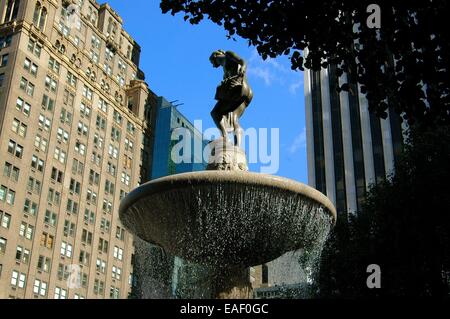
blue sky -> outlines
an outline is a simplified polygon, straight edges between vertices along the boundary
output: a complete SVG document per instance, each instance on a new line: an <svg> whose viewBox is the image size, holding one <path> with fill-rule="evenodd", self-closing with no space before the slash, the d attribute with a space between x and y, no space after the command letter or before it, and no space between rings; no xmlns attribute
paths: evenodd
<svg viewBox="0 0 450 319"><path fill-rule="evenodd" d="M216 49L233 50L248 62L248 80L254 92L254 98L241 120L241 125L245 128L280 128L280 159L278 175L290 178L307 183L306 149L305 144L305 118L303 84L303 73L291 71L289 61L286 56L265 62L258 56L254 47L249 47L247 41L239 38L235 41L226 39L226 32L220 27L207 20L195 26L183 20L183 15L172 16L168 14L163 15L159 7L160 0L132 0L133 6L122 0L109 0L110 5L123 17L126 29L142 48L140 68L146 73L146 80L153 91L171 101L176 100L185 104L178 108L191 122L202 119L204 128L215 127L209 114L215 103L214 98L215 89L222 78L222 69L214 69L208 60L211 53ZM251 171L259 171L258 165L250 165Z"/></svg>

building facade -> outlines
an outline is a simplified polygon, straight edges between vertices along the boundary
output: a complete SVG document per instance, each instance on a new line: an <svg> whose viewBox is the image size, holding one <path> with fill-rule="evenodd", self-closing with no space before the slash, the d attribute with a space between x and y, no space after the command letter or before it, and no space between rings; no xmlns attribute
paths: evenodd
<svg viewBox="0 0 450 319"><path fill-rule="evenodd" d="M147 101L150 92L139 69L140 48L124 29L121 17L107 4L100 5L92 0L0 0L0 167L0 298L127 298L131 288L133 240L120 223L118 213L119 201L141 182L141 169L145 176L150 155L145 152L144 135L148 128L145 120Z"/></svg>
<svg viewBox="0 0 450 319"><path fill-rule="evenodd" d="M347 82L347 74L339 78L336 74L336 66L330 64L327 69L316 71L305 70L304 77L304 89L305 95L308 173L308 183L326 195L335 205L338 212L355 212L359 210L368 188L393 173L395 163L403 148L403 130L400 118L393 110L389 109L388 118L384 121L368 111L368 101L362 93L355 79L348 79L350 91L338 93L337 88Z"/></svg>
<svg viewBox="0 0 450 319"><path fill-rule="evenodd" d="M202 132L198 131L190 121L171 103L163 97L158 97L157 102L156 121L154 125L155 131L153 146L153 154L157 154L152 159L151 179L154 179L165 176L187 172L201 171L206 169L206 162L203 158L203 150L208 143L203 138ZM179 142L183 148L173 152L178 156L172 159L172 151L174 146ZM182 154L186 152L190 151L190 154Z"/></svg>
<svg viewBox="0 0 450 319"><path fill-rule="evenodd" d="M148 117L152 131L150 140L151 150L151 164L148 177L152 180L162 177L181 173L205 170L207 165L203 158L203 150L209 143L203 139L203 133L196 129L192 123L173 104L163 97L156 97L155 105ZM158 247L136 238L135 243L134 274L133 298L177 298L188 290L195 289L195 284L190 281L194 277L198 267L191 267L186 261L168 254ZM172 156L173 147L177 147L176 156Z"/></svg>

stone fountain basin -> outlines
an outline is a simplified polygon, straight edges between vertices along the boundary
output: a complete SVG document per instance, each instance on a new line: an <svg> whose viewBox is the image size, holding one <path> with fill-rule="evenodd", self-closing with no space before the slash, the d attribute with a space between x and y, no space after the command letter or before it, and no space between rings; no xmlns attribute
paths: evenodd
<svg viewBox="0 0 450 319"><path fill-rule="evenodd" d="M164 248L167 252L193 262L227 267L240 266L248 267L262 264L271 261L288 252L312 247L326 235L336 219L336 211L333 205L325 195L310 187L292 180L270 175L238 171L204 171L174 175L151 181L137 188L122 200L119 211L121 221L126 228L141 239Z"/></svg>

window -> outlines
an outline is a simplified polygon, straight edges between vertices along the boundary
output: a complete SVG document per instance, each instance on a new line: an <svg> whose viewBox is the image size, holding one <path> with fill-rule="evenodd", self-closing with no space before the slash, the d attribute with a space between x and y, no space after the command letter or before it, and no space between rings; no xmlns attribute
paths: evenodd
<svg viewBox="0 0 450 319"><path fill-rule="evenodd" d="M64 164L66 160L67 155L65 151L64 151L58 147L56 147L54 153L54 159L58 160L60 163Z"/></svg>
<svg viewBox="0 0 450 319"><path fill-rule="evenodd" d="M94 145L98 148L102 149L104 144L104 139L97 133L95 133L94 138Z"/></svg>
<svg viewBox="0 0 450 319"><path fill-rule="evenodd" d="M66 89L65 88L63 95L63 103L68 106L73 107L74 103L75 95L71 93Z"/></svg>
<svg viewBox="0 0 450 319"><path fill-rule="evenodd" d="M109 62L113 60L114 56L114 53L110 48L106 47L105 50L105 60Z"/></svg>
<svg viewBox="0 0 450 319"><path fill-rule="evenodd" d="M0 49L2 49L10 46L12 41L12 35L8 35L6 36L0 36Z"/></svg>
<svg viewBox="0 0 450 319"><path fill-rule="evenodd" d="M3 254L6 252L7 241L8 240L2 237L0 237L0 253Z"/></svg>
<svg viewBox="0 0 450 319"><path fill-rule="evenodd" d="M115 299L119 299L120 297L120 289L113 286L111 286L110 291L110 298Z"/></svg>
<svg viewBox="0 0 450 319"><path fill-rule="evenodd" d="M43 151L44 152L46 152L48 144L48 140L44 138L40 135L38 135L40 134L36 135L34 145L35 147Z"/></svg>
<svg viewBox="0 0 450 319"><path fill-rule="evenodd" d="M64 172L60 171L54 167L52 169L51 178L54 182L55 181L59 183L62 183L63 179L63 173Z"/></svg>
<svg viewBox="0 0 450 319"><path fill-rule="evenodd" d="M49 234L44 232L41 236L40 245L49 249L53 249L54 240L54 236L50 235Z"/></svg>
<svg viewBox="0 0 450 319"><path fill-rule="evenodd" d="M84 218L84 222L87 223L91 224L95 224L95 214L94 212L89 210L90 209L85 209Z"/></svg>
<svg viewBox="0 0 450 319"><path fill-rule="evenodd" d="M104 282L99 280L100 279L95 279L94 284L94 294L99 295L103 295L104 293Z"/></svg>
<svg viewBox="0 0 450 319"><path fill-rule="evenodd" d="M78 134L85 136L88 136L89 127L85 124L83 122L79 121L77 129Z"/></svg>
<svg viewBox="0 0 450 319"><path fill-rule="evenodd" d="M11 130L15 133L22 137L26 137L27 129L27 125L26 125L16 118L14 118L12 122L12 125Z"/></svg>
<svg viewBox="0 0 450 319"><path fill-rule="evenodd" d="M101 161L101 157L102 158L100 154L95 151L94 150L91 157L91 161L97 165L100 166Z"/></svg>
<svg viewBox="0 0 450 319"><path fill-rule="evenodd" d="M101 252L108 253L109 243L108 241L102 238L99 239L98 250Z"/></svg>
<svg viewBox="0 0 450 319"><path fill-rule="evenodd" d="M18 12L20 5L20 0L7 0L6 2L6 6L4 15L2 23L6 23L14 20L17 18Z"/></svg>
<svg viewBox="0 0 450 319"><path fill-rule="evenodd" d="M47 257L40 255L38 259L37 269L41 271L49 273L51 268L51 259Z"/></svg>
<svg viewBox="0 0 450 319"><path fill-rule="evenodd" d="M10 282L13 287L17 287L21 289L25 288L26 282L26 274L22 273L20 273L14 270L12 273L11 282Z"/></svg>
<svg viewBox="0 0 450 319"><path fill-rule="evenodd" d="M6 229L9 229L11 221L11 215L7 213L0 210L0 226Z"/></svg>
<svg viewBox="0 0 450 319"><path fill-rule="evenodd" d="M51 70L59 75L61 66L60 64L55 58L51 57L50 57L48 66L50 70Z"/></svg>
<svg viewBox="0 0 450 319"><path fill-rule="evenodd" d="M105 232L109 233L110 229L111 223L110 221L103 217L102 216L100 227L101 230Z"/></svg>
<svg viewBox="0 0 450 319"><path fill-rule="evenodd" d="M83 97L84 97L90 101L92 101L93 97L93 92L90 88L85 85L83 88Z"/></svg>
<svg viewBox="0 0 450 319"><path fill-rule="evenodd" d="M37 57L40 58L41 53L42 49L42 45L41 45L35 41L31 39L30 39L27 47L29 52L30 52Z"/></svg>
<svg viewBox="0 0 450 319"><path fill-rule="evenodd" d="M42 173L44 171L45 161L39 158L35 155L32 155L31 167L36 170Z"/></svg>
<svg viewBox="0 0 450 319"><path fill-rule="evenodd" d="M45 282L36 279L34 283L33 289L33 293L40 296L45 297L47 294L47 290L48 284Z"/></svg>
<svg viewBox="0 0 450 319"><path fill-rule="evenodd" d="M64 143L65 144L67 144L69 140L69 133L65 130L63 128L59 127L57 130L57 140Z"/></svg>
<svg viewBox="0 0 450 319"><path fill-rule="evenodd" d="M72 74L72 73L68 71L67 76L67 83L73 87L76 88L78 79L77 78L77 77Z"/></svg>
<svg viewBox="0 0 450 319"><path fill-rule="evenodd" d="M1 185L0 188L0 201L5 202L10 205L14 205L15 199L15 191L6 187L7 186Z"/></svg>
<svg viewBox="0 0 450 319"><path fill-rule="evenodd" d="M79 263L83 265L89 265L90 255L90 254L85 251L81 250L80 252L79 259Z"/></svg>
<svg viewBox="0 0 450 319"><path fill-rule="evenodd" d="M42 102L42 106L44 110L49 110L47 111L53 112L55 103L55 100L54 100L50 98L45 94L43 96Z"/></svg>
<svg viewBox="0 0 450 319"><path fill-rule="evenodd" d="M122 172L121 177L121 182L128 186L130 185L130 175L129 175L124 172Z"/></svg>
<svg viewBox="0 0 450 319"><path fill-rule="evenodd" d="M122 228L118 226L117 225L116 232L116 238L119 239L123 241L124 239L125 230Z"/></svg>
<svg viewBox="0 0 450 319"><path fill-rule="evenodd" d="M3 175L6 177L10 178L12 181L17 182L19 178L20 173L20 169L17 167L7 162L5 162L3 171Z"/></svg>
<svg viewBox="0 0 450 319"><path fill-rule="evenodd" d="M53 203L57 205L59 205L61 201L61 193L57 191L56 192L53 188L49 188L48 195L47 194L47 199L48 203Z"/></svg>
<svg viewBox="0 0 450 319"><path fill-rule="evenodd" d="M79 207L77 202L73 201L72 199L68 199L66 207L67 212L75 214L78 214Z"/></svg>
<svg viewBox="0 0 450 319"><path fill-rule="evenodd" d="M63 256L70 258L72 257L72 245L64 241L62 241L61 244L60 255Z"/></svg>
<svg viewBox="0 0 450 319"><path fill-rule="evenodd" d="M70 181L69 191L70 190L72 192L77 194L78 196L80 193L81 187L81 183L72 178Z"/></svg>
<svg viewBox="0 0 450 319"><path fill-rule="evenodd" d="M80 105L80 113L82 116L83 117L90 118L91 110L92 109L88 106L87 106L82 102Z"/></svg>
<svg viewBox="0 0 450 319"><path fill-rule="evenodd" d="M85 144L84 144L77 140L75 144L75 147L74 148L76 152L83 156L84 156L86 152L86 148Z"/></svg>
<svg viewBox="0 0 450 319"><path fill-rule="evenodd" d="M20 246L17 246L16 251L16 261L26 264L28 264L30 259L30 254L31 256L30 250L27 249Z"/></svg>
<svg viewBox="0 0 450 319"><path fill-rule="evenodd" d="M38 119L38 123L40 127L44 129L45 131L49 131L51 128L51 119L47 117L42 114L40 114Z"/></svg>
<svg viewBox="0 0 450 319"><path fill-rule="evenodd" d="M99 54L92 50L90 52L90 58L94 64L98 64L99 62Z"/></svg>
<svg viewBox="0 0 450 319"><path fill-rule="evenodd" d="M121 132L120 129L116 128L117 127L112 127L111 134L111 139L114 141L120 141Z"/></svg>
<svg viewBox="0 0 450 319"><path fill-rule="evenodd" d="M92 232L90 232L85 229L83 229L82 233L81 242L85 244L90 245L92 244L93 236Z"/></svg>
<svg viewBox="0 0 450 319"><path fill-rule="evenodd" d="M121 268L114 266L112 268L112 278L115 279L120 280L121 278L121 272L122 272Z"/></svg>
<svg viewBox="0 0 450 319"><path fill-rule="evenodd" d="M128 194L128 193L123 190L120 190L120 194L119 199L121 200L125 198Z"/></svg>
<svg viewBox="0 0 450 319"><path fill-rule="evenodd" d="M34 216L37 214L38 208L38 204L34 202L33 202L29 199L25 199L24 206L24 210L23 208L24 213L30 215Z"/></svg>
<svg viewBox="0 0 450 319"><path fill-rule="evenodd" d="M64 123L71 124L72 120L72 113L68 112L66 109L62 108L60 118L61 122Z"/></svg>
<svg viewBox="0 0 450 319"><path fill-rule="evenodd" d="M64 236L69 237L67 236L74 237L75 233L75 224L70 222L71 221L65 220L64 225Z"/></svg>
<svg viewBox="0 0 450 319"><path fill-rule="evenodd" d="M67 280L70 274L65 265L61 264L59 264L58 266L58 270L57 272L59 281L60 280Z"/></svg>
<svg viewBox="0 0 450 319"><path fill-rule="evenodd" d="M121 261L123 260L123 249L119 247L115 246L114 249L113 253L113 257L118 260Z"/></svg>
<svg viewBox="0 0 450 319"><path fill-rule="evenodd" d="M112 208L113 206L111 202L107 200L104 200L103 203L102 210L106 213L112 213Z"/></svg>
<svg viewBox="0 0 450 319"><path fill-rule="evenodd" d="M108 162L107 167L107 172L113 176L115 177L116 175L116 166L114 165L110 162Z"/></svg>
<svg viewBox="0 0 450 319"><path fill-rule="evenodd" d="M23 147L12 140L9 140L8 147L8 153L9 153L14 156L21 159L23 155Z"/></svg>
<svg viewBox="0 0 450 319"><path fill-rule="evenodd" d="M127 131L130 135L134 135L135 133L135 127L132 123L128 122L127 123Z"/></svg>
<svg viewBox="0 0 450 319"><path fill-rule="evenodd" d="M57 90L57 88L58 84L56 80L52 78L48 75L46 76L45 85L46 89L50 90L50 91L55 93Z"/></svg>
<svg viewBox="0 0 450 319"><path fill-rule="evenodd" d="M46 25L47 13L47 9L44 7L38 2L37 1L33 16L33 23L35 26L37 28L43 32Z"/></svg>
<svg viewBox="0 0 450 319"><path fill-rule="evenodd" d="M33 97L35 88L34 84L33 84L26 79L27 78L22 77L19 84L19 88L25 92L28 95L32 97Z"/></svg>
<svg viewBox="0 0 450 319"><path fill-rule="evenodd" d="M123 163L123 167L126 169L131 169L132 167L132 160L129 156L125 155L124 158ZM143 169L144 171L144 168Z"/></svg>
<svg viewBox="0 0 450 319"><path fill-rule="evenodd" d="M94 34L93 36L92 34L91 43L92 47L96 49L100 49L101 43L101 41L99 37L98 37Z"/></svg>
<svg viewBox="0 0 450 319"><path fill-rule="evenodd" d="M32 177L29 177L27 185L27 191L32 192L36 194L40 194L41 190L41 182L38 180Z"/></svg>
<svg viewBox="0 0 450 319"><path fill-rule="evenodd" d="M4 55L0 55L0 67L5 67L8 63L9 58L9 54L2 54Z"/></svg>
<svg viewBox="0 0 450 319"><path fill-rule="evenodd" d="M97 258L96 265L96 271L97 271L101 273L105 273L106 271L106 262L104 260L98 259Z"/></svg>
<svg viewBox="0 0 450 319"><path fill-rule="evenodd" d="M24 62L24 69L30 73L31 75L36 76L38 71L38 68L37 64L33 63L30 59L26 58Z"/></svg>
<svg viewBox="0 0 450 319"><path fill-rule="evenodd" d="M106 194L114 195L115 187L114 183L110 182L112 181L106 180L105 183L105 187L104 189Z"/></svg>
<svg viewBox="0 0 450 319"><path fill-rule="evenodd" d="M55 287L54 299L67 299L67 290L63 289L59 287Z"/></svg>
<svg viewBox="0 0 450 319"><path fill-rule="evenodd" d="M51 226L56 226L57 220L57 214L47 209L45 213L44 219L44 223L45 223Z"/></svg>
<svg viewBox="0 0 450 319"><path fill-rule="evenodd" d="M73 160L72 169L72 174L76 174L83 175L84 169L84 164L81 162L75 159Z"/></svg>
<svg viewBox="0 0 450 319"><path fill-rule="evenodd" d="M113 146L113 145L110 144L108 150L108 152L109 156L115 159L117 159L119 154L119 152L118 148Z"/></svg>
<svg viewBox="0 0 450 319"><path fill-rule="evenodd" d="M22 222L19 229L19 235L22 237L24 237L29 240L32 240L34 231L34 227L24 222Z"/></svg>
<svg viewBox="0 0 450 319"><path fill-rule="evenodd" d="M97 193L89 189L87 192L86 199L87 203L89 203L95 205L97 202L97 197L98 197Z"/></svg>
<svg viewBox="0 0 450 319"><path fill-rule="evenodd" d="M22 98L18 97L17 101L16 102L16 109L24 114L28 117L30 113L31 109L31 105L30 104L25 102Z"/></svg>
<svg viewBox="0 0 450 319"><path fill-rule="evenodd" d="M5 80L5 75L4 73L0 73L0 87L3 87L3 84Z"/></svg>

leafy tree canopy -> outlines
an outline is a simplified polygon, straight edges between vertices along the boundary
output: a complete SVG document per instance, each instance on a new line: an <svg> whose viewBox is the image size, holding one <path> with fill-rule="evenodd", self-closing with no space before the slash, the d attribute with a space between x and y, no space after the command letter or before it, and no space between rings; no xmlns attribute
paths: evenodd
<svg viewBox="0 0 450 319"><path fill-rule="evenodd" d="M444 125L450 124L450 82L448 68L450 64L449 48L450 42L448 23L450 16L450 3L445 0L400 1L372 0L181 0L161 0L162 13L184 13L184 19L195 25L206 18L223 27L231 38L237 35L248 40L249 44L255 46L263 59L286 55L290 56L293 70L306 68L317 70L331 63L339 65L338 73L346 72L350 80L357 80L361 85L361 91L367 94L371 111L382 117L387 117L387 107L391 106L411 124L416 121ZM371 14L367 12L368 5L375 2L381 9L381 29L369 28L367 21ZM309 52L305 59L302 53L306 48ZM348 85L344 84L341 89L348 90Z"/></svg>
<svg viewBox="0 0 450 319"><path fill-rule="evenodd" d="M406 296L450 297L450 200L449 196L450 188L448 181L450 177L450 129L447 125L435 128L412 128L411 135L405 151L396 168L396 174L389 180L374 186L369 192L361 211L357 214L348 216L342 213L322 254L322 263L318 280L320 294L324 297L343 297L350 298ZM369 275L366 271L370 264L378 264L381 268L381 289L367 289L366 280Z"/></svg>

